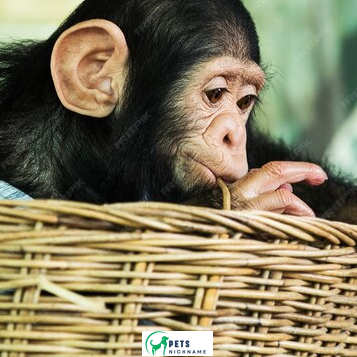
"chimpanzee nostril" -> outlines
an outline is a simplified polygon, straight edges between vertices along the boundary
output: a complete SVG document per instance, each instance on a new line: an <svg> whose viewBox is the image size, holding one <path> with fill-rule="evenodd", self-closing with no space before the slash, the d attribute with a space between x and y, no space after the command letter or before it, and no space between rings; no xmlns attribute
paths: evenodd
<svg viewBox="0 0 357 357"><path fill-rule="evenodd" d="M228 134L224 137L223 141L225 144L230 145L231 143L231 141Z"/></svg>
<svg viewBox="0 0 357 357"><path fill-rule="evenodd" d="M223 113L216 116L214 120L210 124L205 133L205 137L211 138L211 142L212 141L228 150L237 150L243 142L244 146L245 131L245 127L239 122L235 116L228 113Z"/></svg>

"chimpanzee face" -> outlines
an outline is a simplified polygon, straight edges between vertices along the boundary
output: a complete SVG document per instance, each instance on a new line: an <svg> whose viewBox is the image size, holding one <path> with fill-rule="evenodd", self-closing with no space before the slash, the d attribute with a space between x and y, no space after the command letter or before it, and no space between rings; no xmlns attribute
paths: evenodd
<svg viewBox="0 0 357 357"><path fill-rule="evenodd" d="M246 150L246 124L260 92L264 84L264 74L261 68L253 61L243 61L230 57L220 57L198 66L192 72L191 83L183 94L181 102L181 110L186 114L184 118L189 121L188 127L192 127L190 135L180 143L175 162L174 172L175 180L185 191L192 190L198 184L208 186L215 185L218 177L222 178L227 182L234 182L246 174L248 169Z"/></svg>
<svg viewBox="0 0 357 357"><path fill-rule="evenodd" d="M259 47L254 25L245 9L239 2L227 0L224 20L220 5L213 1L209 7L205 2L185 3L186 10L176 2L169 0L170 10L176 14L174 18L163 8L150 26L138 35L134 30L136 25L123 18L121 27L112 21L97 19L80 22L68 28L58 36L52 52L51 71L57 95L64 107L84 117L105 119L111 132L104 148L110 181L120 183L122 187L135 187L141 196L160 198L161 187L171 182L184 193L216 186L219 177L228 182L234 182L248 172L246 149L246 124L264 83L264 74L259 65ZM129 138L124 145L115 145L124 136ZM206 16L197 17L203 10Z"/></svg>
<svg viewBox="0 0 357 357"><path fill-rule="evenodd" d="M147 200L194 203L221 208L221 192L215 186L219 177L229 183L233 209L256 209L307 216L314 216L312 209L293 193L292 184L303 181L314 186L324 183L328 175L318 166L310 163L279 161L288 156L289 151L255 129L251 123L252 111L264 83L264 74L260 66L260 49L254 22L240 0L85 0L46 41L17 43L0 48L0 162L6 162L6 169L0 170L1 179L12 184L35 198L72 198L79 201L102 203ZM322 191L328 205L342 192L331 180L333 190ZM247 151L252 169L247 174ZM309 195L314 202L316 195ZM349 184L346 191L351 192Z"/></svg>

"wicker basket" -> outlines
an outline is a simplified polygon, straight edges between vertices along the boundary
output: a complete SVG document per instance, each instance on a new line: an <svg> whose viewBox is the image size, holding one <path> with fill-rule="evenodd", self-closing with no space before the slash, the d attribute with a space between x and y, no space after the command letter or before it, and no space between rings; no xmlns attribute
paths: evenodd
<svg viewBox="0 0 357 357"><path fill-rule="evenodd" d="M214 356L357 356L357 296L357 256L355 246L357 239L357 226L309 218L299 218L260 212L237 212L158 203L119 204L100 206L72 202L71 201L0 201L0 357L141 356L141 331L214 330Z"/></svg>

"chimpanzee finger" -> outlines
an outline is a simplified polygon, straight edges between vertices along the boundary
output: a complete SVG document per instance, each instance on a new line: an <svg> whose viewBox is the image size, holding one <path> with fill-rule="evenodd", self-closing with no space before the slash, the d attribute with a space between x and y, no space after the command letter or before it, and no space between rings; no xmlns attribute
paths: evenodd
<svg viewBox="0 0 357 357"><path fill-rule="evenodd" d="M261 169L257 170L251 171L245 176L234 184L230 186L230 191L247 199L255 197L265 193L277 190L278 188L287 183L295 183L304 181L312 185L319 185L325 182L327 178L327 175L322 168L315 164L304 162L281 162L275 161L264 165Z"/></svg>
<svg viewBox="0 0 357 357"><path fill-rule="evenodd" d="M275 191L267 193L263 195L257 197L248 202L248 207L251 209L261 210L287 214L299 216L315 216L315 214L309 206L299 198L289 191L285 189L279 189Z"/></svg>

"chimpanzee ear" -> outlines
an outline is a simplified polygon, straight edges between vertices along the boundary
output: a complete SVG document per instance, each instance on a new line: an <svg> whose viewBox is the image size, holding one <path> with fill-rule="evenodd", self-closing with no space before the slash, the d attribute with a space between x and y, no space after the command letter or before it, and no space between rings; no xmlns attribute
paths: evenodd
<svg viewBox="0 0 357 357"><path fill-rule="evenodd" d="M126 63L128 56L128 49L124 35L120 28L113 23L105 20L97 19L83 22L71 27L60 36L53 49L51 61L51 73L59 99L66 108L80 114L100 118L108 116L120 102L122 97L126 70Z"/></svg>

